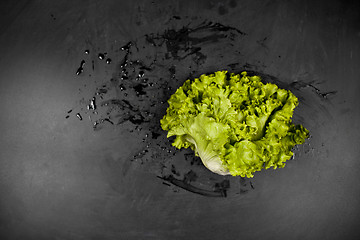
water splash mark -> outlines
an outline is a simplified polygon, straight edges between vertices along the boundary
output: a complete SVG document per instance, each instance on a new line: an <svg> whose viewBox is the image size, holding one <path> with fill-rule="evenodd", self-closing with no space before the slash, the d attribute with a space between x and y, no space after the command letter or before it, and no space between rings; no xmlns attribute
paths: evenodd
<svg viewBox="0 0 360 240"><path fill-rule="evenodd" d="M221 196L225 197L229 194L233 194L235 192L230 190L231 181L233 185L234 180L229 177L225 177L214 174L209 172L203 165L200 160L199 165L190 165L189 159L182 162L174 160L172 161L162 163L162 168L161 172L157 174L157 176L173 186L179 187L187 191L195 193L206 196ZM192 156L185 153L184 156L186 158L193 158L194 154L192 152Z"/></svg>
<svg viewBox="0 0 360 240"><path fill-rule="evenodd" d="M55 15L51 13L50 15L53 20L57 20L56 19Z"/></svg>
<svg viewBox="0 0 360 240"><path fill-rule="evenodd" d="M202 162L200 158L195 156L194 153L186 153L184 154L185 160L186 161L190 163L190 165L196 165L201 166L202 164Z"/></svg>
<svg viewBox="0 0 360 240"><path fill-rule="evenodd" d="M238 69L239 63L237 62L233 63L231 63L227 65L231 70L233 70Z"/></svg>
<svg viewBox="0 0 360 240"><path fill-rule="evenodd" d="M295 89L300 90L303 88L305 88L309 87L313 89L318 96L324 99L327 99L330 95L334 95L338 92L335 90L334 90L326 92L321 91L318 87L314 86L314 82L307 83L302 81L295 81L291 83L290 82L290 87Z"/></svg>
<svg viewBox="0 0 360 240"><path fill-rule="evenodd" d="M112 123L116 125L119 125L125 122L125 121L129 121L135 125L139 125L145 122L150 122L149 115L148 113L147 117L144 112L140 111L127 100L125 99L110 99L108 100L102 101L100 104L101 107L108 106L108 111L107 109L106 115L109 117L101 118L99 119L98 124L94 125L95 130L98 125L99 124L105 122L100 120L102 119L113 119ZM115 112L115 114L111 113Z"/></svg>
<svg viewBox="0 0 360 240"><path fill-rule="evenodd" d="M179 176L180 176L180 174L176 169L174 165L172 163L171 167L171 171L174 175Z"/></svg>
<svg viewBox="0 0 360 240"><path fill-rule="evenodd" d="M166 110L168 100L174 89L178 88L189 75L193 75L203 72L203 67L208 61L208 54L216 55L226 49L231 52L236 52L235 42L239 42L245 33L236 28L213 22L203 22L194 26L187 25L177 29L168 29L161 33L150 33L131 41L120 47L115 48L116 59L121 59L115 63L116 70L109 80L96 86L93 95L83 101L85 105L80 113L88 115L94 130L98 131L110 127L114 128L125 126L126 121L127 130L139 135L139 145L142 149L130 159L130 162L145 163L163 179L166 184L175 185L189 191L208 196L226 197L230 188L230 182L216 178L203 178L213 174L204 170L200 159L193 154L185 156L184 162L189 165L179 170L176 162L171 162L172 157L180 152L173 149L166 138L166 134L161 128L159 122ZM105 60L106 55L96 56L92 60L92 69L94 72L96 62ZM198 178L195 169L201 171L202 178ZM228 63L235 67L239 64L232 61ZM163 169L167 168L170 172L164 174ZM155 169L155 165L160 169ZM94 49L90 51L98 51Z"/></svg>
<svg viewBox="0 0 360 240"><path fill-rule="evenodd" d="M178 30L172 29L167 29L163 33L153 34L146 34L140 38L129 42L118 49L119 53L123 52L124 56L118 64L119 72L113 74L113 78L101 87L97 87L95 95L103 99L109 98L110 92L116 91L115 95L109 100L99 103L99 108L109 108L105 111L99 111L97 116L92 116L94 129L98 128L108 119L112 121L114 125L118 125L130 120L134 124L143 124L145 118L141 112L145 112L159 120L160 116L164 111L166 101L172 93L172 90L179 85L177 75L177 62L185 62L194 68L193 74L198 67L206 61L206 49L217 44L225 44L229 41L234 41L234 36L241 36L246 34L238 29L218 23L208 22L204 22L194 27L185 26ZM106 53L100 53L97 60L104 60ZM147 54L147 52L156 52L156 55ZM158 124L158 121L153 121L152 124ZM191 56L190 61L184 61ZM95 112L87 112L87 114L92 114ZM92 62L94 71L94 59ZM82 68L79 73L83 72Z"/></svg>
<svg viewBox="0 0 360 240"><path fill-rule="evenodd" d="M187 191L201 195L209 197L227 197L227 190L230 186L230 182L227 180L225 180L219 183L215 183L214 187L213 185L213 190L204 189L197 187L193 185L186 179L185 178L181 180L176 178L172 175L167 175L169 176L156 176L166 182L170 183Z"/></svg>
<svg viewBox="0 0 360 240"><path fill-rule="evenodd" d="M161 34L149 34L145 35L146 41L153 46L161 46L165 45L167 50L166 59L172 58L179 61L183 60L188 57L194 55L194 61L198 64L203 63L206 59L206 55L201 51L203 46L205 45L217 43L224 39L230 39L234 40L236 34L245 35L245 33L236 28L228 26L218 23L208 22L204 21L204 22L194 27L185 26L178 30L172 29L165 30L165 32Z"/></svg>
<svg viewBox="0 0 360 240"><path fill-rule="evenodd" d="M79 67L76 72L76 75L80 75L84 70L85 60L82 60Z"/></svg>
<svg viewBox="0 0 360 240"><path fill-rule="evenodd" d="M253 184L250 179L242 177L239 177L239 186L240 184L239 190L239 194L245 194L250 192L250 191L255 189L254 185Z"/></svg>
<svg viewBox="0 0 360 240"><path fill-rule="evenodd" d="M308 88L312 89L315 94L323 100L328 100L330 96L336 95L338 91L334 90L333 90L325 92L316 87L315 84L321 84L321 82L317 82L313 81L306 82L301 80L296 80L289 83L290 82L283 81L276 77L271 75L260 72L256 69L256 65L248 64L248 63L243 66L244 68L243 70L247 71L250 75L257 75L261 77L263 82L268 82L273 83L282 88L287 89L293 91L298 91L300 94L303 89ZM235 65L231 65L229 66L233 66Z"/></svg>
<svg viewBox="0 0 360 240"><path fill-rule="evenodd" d="M269 48L266 44L266 42L268 38L269 37L265 37L261 39L256 41L259 45L267 50L269 50Z"/></svg>
<svg viewBox="0 0 360 240"><path fill-rule="evenodd" d="M185 174L184 175L183 181L187 183L194 182L198 179L198 177L196 173L192 170L189 171Z"/></svg>

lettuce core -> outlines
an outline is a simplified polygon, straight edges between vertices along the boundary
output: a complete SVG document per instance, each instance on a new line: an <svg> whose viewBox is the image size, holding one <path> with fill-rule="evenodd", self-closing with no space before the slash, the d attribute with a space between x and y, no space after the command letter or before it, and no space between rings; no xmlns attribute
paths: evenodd
<svg viewBox="0 0 360 240"><path fill-rule="evenodd" d="M246 72L237 75L232 73L227 76L227 71L219 71L214 74L200 76L192 81L188 80L168 99L169 106L165 116L160 121L162 129L168 132L167 137L175 136L172 145L179 149L189 147L194 150L195 154L200 157L204 165L211 171L218 174L246 177L253 177L253 173L262 169L284 167L286 161L293 156L292 148L298 144L302 144L309 135L309 131L300 125L294 125L291 118L295 107L299 104L296 96L288 90L278 88L275 84L268 83L264 84L259 76L248 76Z"/></svg>

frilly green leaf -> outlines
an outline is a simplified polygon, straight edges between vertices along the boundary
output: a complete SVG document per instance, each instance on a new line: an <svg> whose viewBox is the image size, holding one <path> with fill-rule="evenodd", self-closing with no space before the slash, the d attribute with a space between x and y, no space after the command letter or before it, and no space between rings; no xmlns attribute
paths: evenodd
<svg viewBox="0 0 360 240"><path fill-rule="evenodd" d="M296 144L302 144L309 135L309 131L301 125L294 125L291 119L295 108L298 104L298 98L288 90L278 88L275 84L268 83L264 84L259 76L248 76L246 72L242 72L241 75L229 74L225 71L218 71L213 74L200 76L192 81L188 80L172 95L168 101L169 105L166 114L160 122L163 130L168 131L168 137L176 136L172 144L178 149L191 147L209 170L218 174L225 175L230 174L234 176L253 177L254 172L273 167L274 169L285 166L285 162L291 158L293 154L291 150Z"/></svg>

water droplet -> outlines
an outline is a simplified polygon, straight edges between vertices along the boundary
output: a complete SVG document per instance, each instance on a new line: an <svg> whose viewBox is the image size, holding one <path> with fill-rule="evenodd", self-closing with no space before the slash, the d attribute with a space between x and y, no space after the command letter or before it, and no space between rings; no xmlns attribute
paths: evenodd
<svg viewBox="0 0 360 240"><path fill-rule="evenodd" d="M126 90L125 85L124 87L121 83L119 86L120 91L121 90L122 91Z"/></svg>
<svg viewBox="0 0 360 240"><path fill-rule="evenodd" d="M80 121L81 120L83 119L80 113L77 113L76 115Z"/></svg>
<svg viewBox="0 0 360 240"><path fill-rule="evenodd" d="M94 97L93 96L92 101L91 99L89 106L88 104L88 109L91 110L96 110L96 103L95 102L96 98Z"/></svg>
<svg viewBox="0 0 360 240"><path fill-rule="evenodd" d="M102 60L106 57L105 56L103 53L99 53L98 56L99 59Z"/></svg>
<svg viewBox="0 0 360 240"><path fill-rule="evenodd" d="M106 61L107 64L110 64L112 60L109 58L107 58Z"/></svg>
<svg viewBox="0 0 360 240"><path fill-rule="evenodd" d="M122 51L126 51L129 52L131 45L132 47L132 42L128 42L127 44L120 48Z"/></svg>
<svg viewBox="0 0 360 240"><path fill-rule="evenodd" d="M120 65L120 68L123 68L127 66L127 62L125 61L124 63Z"/></svg>
<svg viewBox="0 0 360 240"><path fill-rule="evenodd" d="M140 78L144 76L144 71L140 71L138 75L139 79Z"/></svg>

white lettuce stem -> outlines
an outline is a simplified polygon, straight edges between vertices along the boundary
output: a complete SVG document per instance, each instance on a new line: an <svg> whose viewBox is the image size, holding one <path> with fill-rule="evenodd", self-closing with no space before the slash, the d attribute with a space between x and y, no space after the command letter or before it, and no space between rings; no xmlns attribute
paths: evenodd
<svg viewBox="0 0 360 240"><path fill-rule="evenodd" d="M227 167L225 166L220 158L216 152L210 150L210 151L206 149L208 145L206 146L201 146L201 147L198 145L193 137L189 135L186 135L186 140L193 144L194 144L196 151L197 152L205 167L209 169L211 171L220 175L229 175L230 173Z"/></svg>

